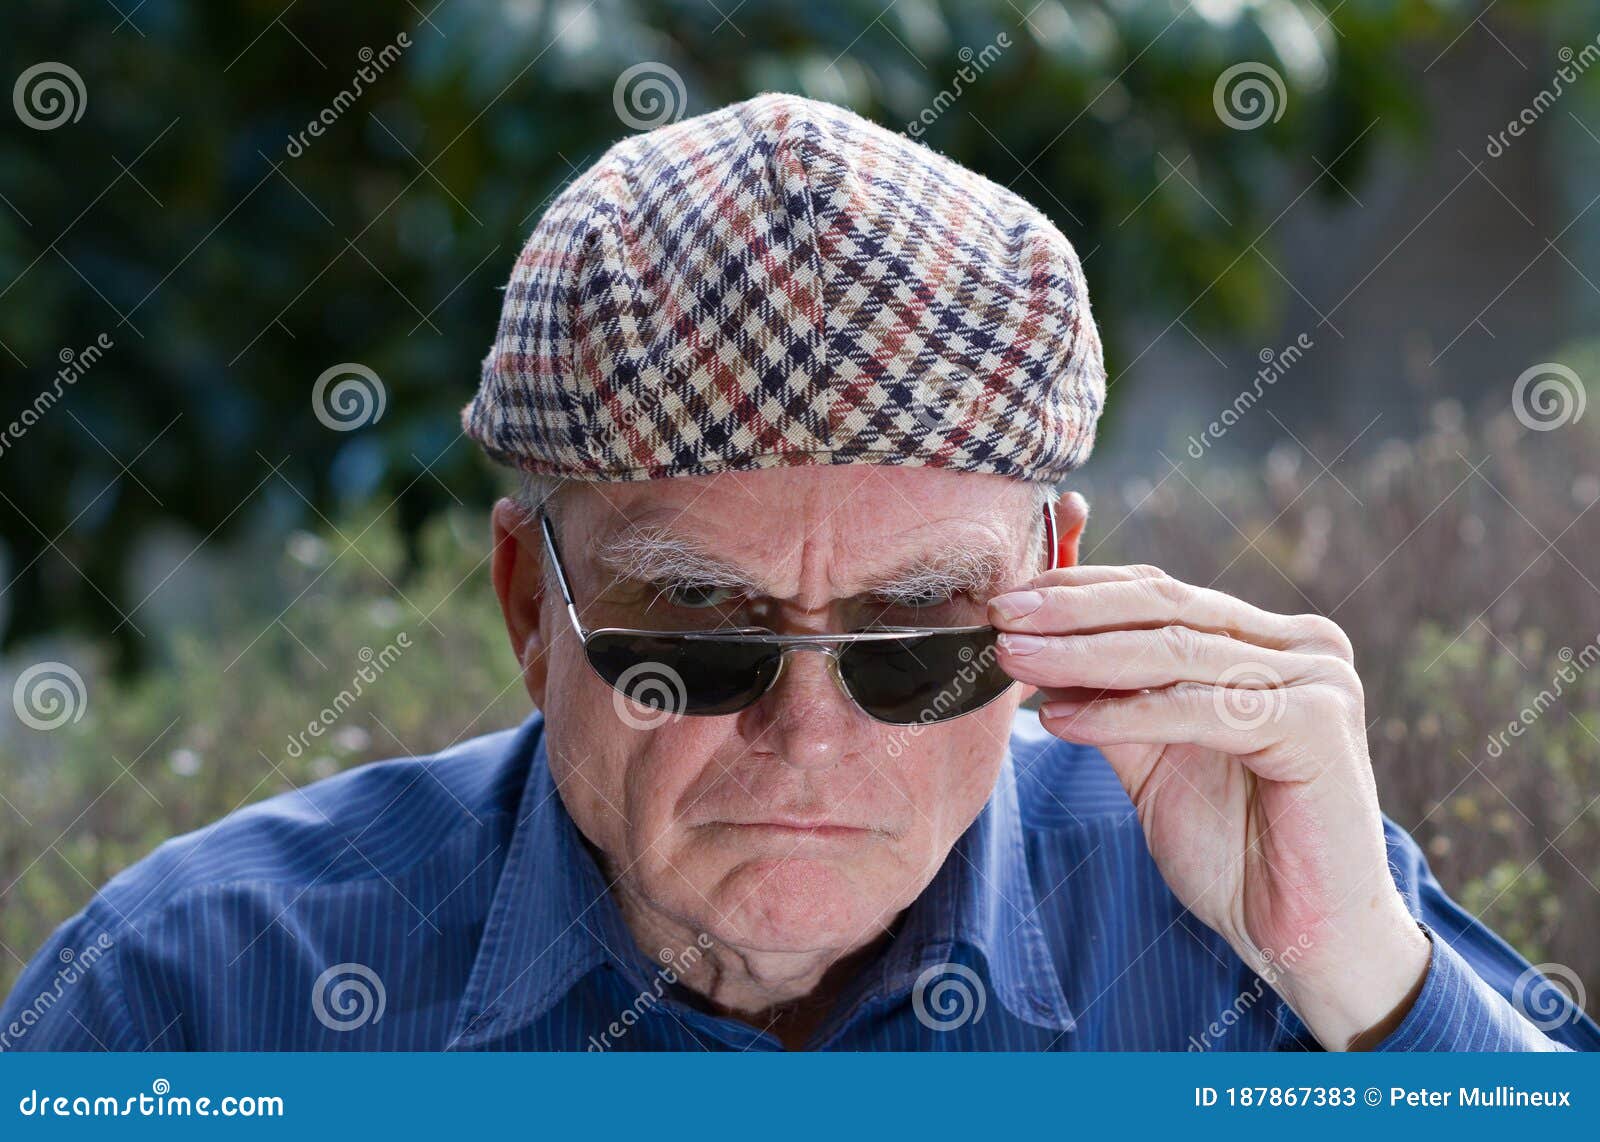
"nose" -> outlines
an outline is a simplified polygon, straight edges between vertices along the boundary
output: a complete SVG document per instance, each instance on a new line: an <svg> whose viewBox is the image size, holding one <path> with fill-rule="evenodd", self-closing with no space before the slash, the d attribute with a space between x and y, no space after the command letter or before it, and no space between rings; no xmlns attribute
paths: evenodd
<svg viewBox="0 0 1600 1142"><path fill-rule="evenodd" d="M824 769L840 764L858 748L858 739L866 716L853 705L833 676L829 654L808 649L791 649L786 656L782 675L767 695L743 713L748 722L744 729L756 752L773 755L785 764L802 769Z"/></svg>

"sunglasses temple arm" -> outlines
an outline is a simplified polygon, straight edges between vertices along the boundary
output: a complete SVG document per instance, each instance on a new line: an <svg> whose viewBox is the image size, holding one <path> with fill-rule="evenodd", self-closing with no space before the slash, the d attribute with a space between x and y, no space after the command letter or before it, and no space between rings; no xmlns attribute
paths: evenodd
<svg viewBox="0 0 1600 1142"><path fill-rule="evenodd" d="M556 542L552 524L547 514L541 511L540 516L540 527L557 585L570 620L581 641L587 638L587 633L579 617Z"/></svg>
<svg viewBox="0 0 1600 1142"><path fill-rule="evenodd" d="M1047 571L1056 569L1059 557L1057 536L1053 505L1045 505L1044 512L1045 535L1047 546Z"/></svg>

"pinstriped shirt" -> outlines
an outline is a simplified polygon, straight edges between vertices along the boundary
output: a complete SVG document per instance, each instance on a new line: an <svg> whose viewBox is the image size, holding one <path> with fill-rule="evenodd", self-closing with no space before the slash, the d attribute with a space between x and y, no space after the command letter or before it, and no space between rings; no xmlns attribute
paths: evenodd
<svg viewBox="0 0 1600 1142"><path fill-rule="evenodd" d="M546 760L540 716L518 729L471 740L436 756L372 764L249 808L165 845L112 881L38 953L0 1012L0 1049L128 1050L781 1050L773 1034L702 1008L677 980L704 947L641 950L629 934L602 875L555 791ZM1098 751L1057 741L1021 712L994 794L924 892L903 915L885 949L853 979L810 1044L821 1050L1302 1050L1318 1045L1268 984L1177 902L1154 866L1129 799ZM1600 1049L1600 1031L1508 946L1445 895L1409 835L1386 823L1390 862L1399 889L1433 942L1431 966L1416 1003L1383 1050L1489 1050Z"/></svg>

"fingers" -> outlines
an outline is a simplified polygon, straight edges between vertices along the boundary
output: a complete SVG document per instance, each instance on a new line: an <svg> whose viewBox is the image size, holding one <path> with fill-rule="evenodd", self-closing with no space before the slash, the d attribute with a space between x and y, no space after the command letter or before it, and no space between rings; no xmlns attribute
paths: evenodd
<svg viewBox="0 0 1600 1142"><path fill-rule="evenodd" d="M1288 616L1266 611L1224 593L1183 583L1148 566L1066 568L1039 577L1027 588L997 596L989 603L989 621L1002 631L1037 634L1085 634L1122 629L1146 629L1170 626L1230 637L1270 649L1325 655L1353 662L1350 643L1337 624L1319 615Z"/></svg>
<svg viewBox="0 0 1600 1142"><path fill-rule="evenodd" d="M1261 647L1219 634L1204 633L1185 626L1168 626L1147 630L1113 630L1093 634L1039 635L1004 632L998 640L1001 667L1016 680L1044 688L1073 686L1125 690L1167 686L1180 682L1217 683L1250 689L1271 688L1321 678L1325 660L1312 656Z"/></svg>
<svg viewBox="0 0 1600 1142"><path fill-rule="evenodd" d="M1117 581L1164 576L1163 572L1153 566L1141 565L1075 565L1056 569L1040 574L1028 582L1027 587L1035 589L1053 586L1075 586L1108 581Z"/></svg>
<svg viewBox="0 0 1600 1142"><path fill-rule="evenodd" d="M1236 756L1249 768L1269 780L1306 780L1317 775L1324 758L1343 756L1345 750L1306 750L1291 746L1319 728L1342 726L1348 721L1350 696L1335 686L1319 683L1274 689L1248 689L1181 682L1170 687L1111 697L1048 700L1040 710L1041 723L1052 733L1067 740L1096 746L1189 744Z"/></svg>
<svg viewBox="0 0 1600 1142"><path fill-rule="evenodd" d="M1048 587L1081 586L1097 583L1137 578L1141 572L1159 574L1154 567L1101 565L1075 565L1046 572L1009 589L1005 594L1009 595Z"/></svg>

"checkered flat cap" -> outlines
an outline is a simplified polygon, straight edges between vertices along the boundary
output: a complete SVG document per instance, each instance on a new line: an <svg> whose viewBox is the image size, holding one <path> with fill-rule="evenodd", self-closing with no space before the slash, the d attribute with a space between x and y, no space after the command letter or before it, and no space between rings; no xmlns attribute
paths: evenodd
<svg viewBox="0 0 1600 1142"><path fill-rule="evenodd" d="M834 105L772 93L623 140L562 191L539 222L515 265L478 393L462 414L466 430L497 460L534 473L591 481L625 481L807 464L871 463L937 467L1054 482L1088 458L1106 389L1101 347L1078 258L1069 242L1042 214L1011 192L916 143Z"/></svg>

